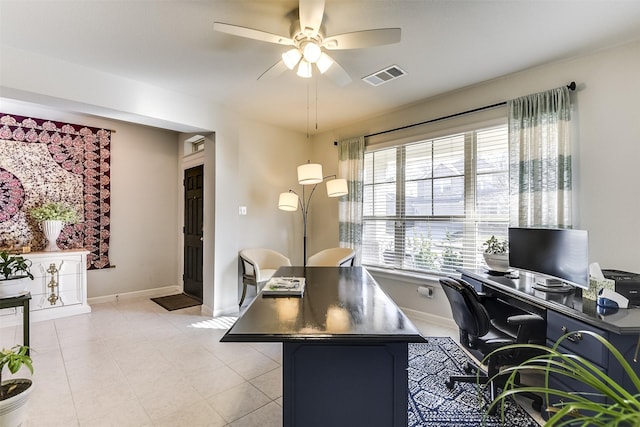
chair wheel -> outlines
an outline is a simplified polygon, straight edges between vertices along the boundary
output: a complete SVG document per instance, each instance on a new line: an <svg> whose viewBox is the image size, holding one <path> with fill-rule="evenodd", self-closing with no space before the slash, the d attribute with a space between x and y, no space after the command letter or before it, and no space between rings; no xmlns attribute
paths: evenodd
<svg viewBox="0 0 640 427"><path fill-rule="evenodd" d="M454 387L455 383L453 381L449 380L445 382L446 387L450 390L452 390Z"/></svg>

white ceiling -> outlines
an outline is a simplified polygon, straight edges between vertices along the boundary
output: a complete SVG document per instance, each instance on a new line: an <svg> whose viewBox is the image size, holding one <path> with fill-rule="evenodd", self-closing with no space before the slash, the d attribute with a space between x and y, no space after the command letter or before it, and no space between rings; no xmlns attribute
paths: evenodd
<svg viewBox="0 0 640 427"><path fill-rule="evenodd" d="M212 26L214 20L288 36L292 13L297 7L297 0L123 1L108 0L54 1L0 0L0 44L37 53L218 103L255 119L302 132L307 130L307 103L309 98L310 131L315 134L316 102L318 131L325 131L437 95L529 68L640 39L640 1L626 0L592 1L470 0L327 0L324 21L327 36L365 29L399 27L403 30L400 44L330 53L352 77L353 83L340 88L324 77L304 80L289 71L274 80L256 80L265 70L277 62L286 47L214 32ZM394 63L405 70L408 75L378 87L372 87L359 79Z"/></svg>

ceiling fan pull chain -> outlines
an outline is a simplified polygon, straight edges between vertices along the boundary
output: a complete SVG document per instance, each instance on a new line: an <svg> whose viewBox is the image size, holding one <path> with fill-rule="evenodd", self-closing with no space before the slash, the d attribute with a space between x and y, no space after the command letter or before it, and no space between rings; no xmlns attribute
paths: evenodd
<svg viewBox="0 0 640 427"><path fill-rule="evenodd" d="M307 121L306 125L307 131L307 135L306 133L307 140L309 139L309 135L310 109L310 97L309 93L310 91L309 86L310 84L308 80L307 82Z"/></svg>

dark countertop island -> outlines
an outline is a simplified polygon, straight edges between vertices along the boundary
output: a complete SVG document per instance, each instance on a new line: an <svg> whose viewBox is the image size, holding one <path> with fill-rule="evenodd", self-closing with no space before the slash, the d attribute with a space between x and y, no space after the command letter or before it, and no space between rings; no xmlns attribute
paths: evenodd
<svg viewBox="0 0 640 427"><path fill-rule="evenodd" d="M370 427L407 427L408 365L408 343L426 341L393 301L386 295L363 267L283 267L276 272L276 276L291 277L305 277L306 285L303 296L283 297L262 296L261 292L220 341L227 342L283 342L283 426L332 427L363 425Z"/></svg>
<svg viewBox="0 0 640 427"><path fill-rule="evenodd" d="M414 326L391 299L385 294L367 271L361 267L342 268L328 267L283 267L276 272L277 276L306 278L306 286L303 297L279 297L264 296L259 293L254 301L222 339L223 342L232 341L282 342L289 341L339 341L346 340L352 342L364 341L368 342L381 341L423 342L424 340Z"/></svg>

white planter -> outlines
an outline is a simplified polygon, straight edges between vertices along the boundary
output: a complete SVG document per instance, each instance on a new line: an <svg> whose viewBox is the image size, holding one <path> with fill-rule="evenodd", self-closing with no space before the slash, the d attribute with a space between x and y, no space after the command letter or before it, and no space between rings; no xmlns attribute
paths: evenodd
<svg viewBox="0 0 640 427"><path fill-rule="evenodd" d="M509 260L508 253L504 254L490 254L484 253L484 258L487 265L490 271L501 272L507 272L509 269Z"/></svg>
<svg viewBox="0 0 640 427"><path fill-rule="evenodd" d="M19 394L8 399L0 401L0 426L5 427L18 427L23 426L27 416L27 404L28 398L33 389L33 385L30 379L15 379L2 382L3 385L14 382L29 383L28 388Z"/></svg>
<svg viewBox="0 0 640 427"><path fill-rule="evenodd" d="M58 251L60 250L56 242L64 226L64 222L57 220L45 220L41 222L41 226L44 234L48 241L44 251Z"/></svg>
<svg viewBox="0 0 640 427"><path fill-rule="evenodd" d="M28 276L23 278L6 280L0 280L0 298L5 298L17 296L27 291L28 287L32 280Z"/></svg>

